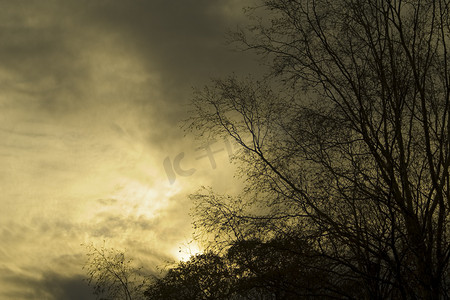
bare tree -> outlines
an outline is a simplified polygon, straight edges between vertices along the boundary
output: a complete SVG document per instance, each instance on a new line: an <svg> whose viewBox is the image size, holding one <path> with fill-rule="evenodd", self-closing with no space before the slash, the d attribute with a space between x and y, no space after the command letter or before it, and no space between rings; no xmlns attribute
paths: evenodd
<svg viewBox="0 0 450 300"><path fill-rule="evenodd" d="M86 246L88 250L88 258L83 269L86 269L88 276L88 283L94 288L94 293L98 299L121 300L135 300L144 299L144 292L148 282L147 277L142 274L140 269L132 266L132 260L126 258L124 252L113 249L109 249L104 247L97 248L92 244Z"/></svg>
<svg viewBox="0 0 450 300"><path fill-rule="evenodd" d="M253 50L262 55L271 68L269 79L261 82L240 81L233 77L214 81L212 85L198 92L194 100L195 115L191 118L191 128L199 131L201 135L224 135L233 137L243 148L237 158L247 181L247 186L239 201L217 203L211 194L195 194L199 208L196 223L201 227L216 227L235 239L257 234L257 228L264 228L261 238L269 234L301 235L312 240L323 256L336 263L339 276L359 281L367 298L438 299L449 297L448 261L450 257L449 230L450 88L448 41L450 30L450 1L438 0L265 0L253 13L263 10L262 18L254 18L255 26L235 33L234 37L245 49ZM206 207L215 214L202 213Z"/></svg>

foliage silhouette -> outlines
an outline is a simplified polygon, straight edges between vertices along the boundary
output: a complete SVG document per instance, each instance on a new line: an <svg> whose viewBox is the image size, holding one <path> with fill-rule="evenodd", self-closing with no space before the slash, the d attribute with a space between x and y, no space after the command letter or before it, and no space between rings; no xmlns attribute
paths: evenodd
<svg viewBox="0 0 450 300"><path fill-rule="evenodd" d="M177 266L169 269L165 276L154 280L146 292L147 299L300 299L305 299L317 297L332 299L343 295L337 293L333 288L331 273L328 268L332 268L332 262L327 262L304 241L297 241L275 238L267 242L263 242L255 239L238 242L230 247L222 254L210 252L193 256L186 262L179 262ZM340 282L343 288L351 289L344 282Z"/></svg>

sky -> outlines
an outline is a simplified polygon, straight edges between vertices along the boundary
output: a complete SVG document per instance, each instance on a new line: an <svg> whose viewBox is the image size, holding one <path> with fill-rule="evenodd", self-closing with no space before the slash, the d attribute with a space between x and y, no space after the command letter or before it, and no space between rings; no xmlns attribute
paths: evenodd
<svg viewBox="0 0 450 300"><path fill-rule="evenodd" d="M256 59L249 54L237 51L225 42L225 32L247 22L241 8L251 2L239 0L132 0L128 1L108 0L20 0L16 1L0 0L0 211L0 299L92 299L90 288L83 282L86 248L82 244L103 245L123 250L152 273L167 261L186 258L198 250L192 240L189 194L204 186L211 186L219 192L228 192L235 187L229 156L234 150L227 140L210 143L210 150L215 151L213 161L206 155L207 149L179 127L187 117L193 88L208 84L211 77L225 76L233 72L245 75L260 70Z"/></svg>

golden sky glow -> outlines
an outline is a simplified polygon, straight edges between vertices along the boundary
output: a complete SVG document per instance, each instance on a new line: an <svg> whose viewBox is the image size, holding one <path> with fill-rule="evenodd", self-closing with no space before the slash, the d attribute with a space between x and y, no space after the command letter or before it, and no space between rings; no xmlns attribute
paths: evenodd
<svg viewBox="0 0 450 300"><path fill-rule="evenodd" d="M199 86L208 82L209 78L234 71L250 72L251 62L240 53L233 53L224 46L223 33L243 20L240 1L162 1L6 1L1 1L0 18L0 162L1 202L0 219L0 299L80 299L87 296L89 289L80 281L85 250L80 244L91 242L125 250L150 270L168 259L185 259L187 251L198 252L198 246L189 243L191 236L188 195L203 185L213 185L224 191L229 188L230 167L223 140L211 146L223 151L215 156L217 165L214 169L191 138L185 137L177 125L185 118L193 84ZM163 163L165 158L172 160L181 152L185 152L182 168L195 168L195 174L187 177L179 176L170 184Z"/></svg>

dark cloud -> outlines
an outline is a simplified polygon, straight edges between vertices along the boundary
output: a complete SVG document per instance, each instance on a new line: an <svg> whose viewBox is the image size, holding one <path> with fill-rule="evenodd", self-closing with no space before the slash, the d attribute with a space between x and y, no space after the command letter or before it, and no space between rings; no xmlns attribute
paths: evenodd
<svg viewBox="0 0 450 300"><path fill-rule="evenodd" d="M243 16L226 13L226 6L230 1L191 0L177 1L150 1L139 0L129 1L45 1L22 1L18 2L2 1L2 8L0 25L0 58L2 66L19 77L21 83L16 82L17 88L28 94L33 94L42 100L39 104L42 108L59 112L76 108L78 104L83 102L82 91L91 78L90 69L92 68L79 53L95 44L106 53L117 49L130 56L138 56L144 66L151 72L157 71L163 74L162 82L167 93L174 89L183 89L203 81L205 77L248 67L247 57L233 54L224 47L224 35L228 28L234 26ZM108 44L102 44L102 40L113 40L115 49L108 48ZM66 99L56 92L73 95L72 99ZM186 99L171 99L178 102Z"/></svg>
<svg viewBox="0 0 450 300"><path fill-rule="evenodd" d="M127 1L104 2L96 8L94 15L95 21L104 26L127 37L127 41L135 45L144 63L147 63L149 68L156 68L166 74L164 82L190 82L192 78L203 76L207 73L214 73L225 67L229 70L230 62L224 54L228 52L224 46L224 35L229 27L234 26L239 16L228 15L224 13L223 8L228 1L195 0L169 1L158 0L156 1ZM232 68L239 68L240 64L232 64ZM233 59L239 59L238 55Z"/></svg>
<svg viewBox="0 0 450 300"><path fill-rule="evenodd" d="M29 1L17 2L1 1L2 7L0 14L0 58L3 72L8 72L8 78L4 78L3 83L7 88L22 96L15 101L20 101L30 109L48 111L52 113L69 112L77 108L80 101L73 101L81 98L83 84L90 79L87 67L78 55L79 50L74 37L79 36L79 32L73 21L69 21L74 17L67 7L61 6L52 1L45 1L39 2Z"/></svg>
<svg viewBox="0 0 450 300"><path fill-rule="evenodd" d="M53 299L64 300L77 300L84 299L86 300L95 299L92 293L92 290L87 284L84 277L78 275L70 277L63 276L59 274L53 273L49 273L44 276L42 281L37 283L37 290L50 295Z"/></svg>
<svg viewBox="0 0 450 300"><path fill-rule="evenodd" d="M109 205L114 205L118 200L116 199L111 198L107 199L98 199L97 202L98 202L102 205L108 206Z"/></svg>
<svg viewBox="0 0 450 300"><path fill-rule="evenodd" d="M8 89L21 96L14 100L38 117L40 112L59 119L91 109L99 105L108 105L108 99L103 103L96 97L91 97L92 84L101 79L95 77L96 62L89 59L89 53L96 51L102 53L97 57L107 57L112 53L126 57L133 57L148 74L158 74L158 96L152 95L149 90L142 90L138 98L129 91L117 90L115 96L123 94L123 101L141 107L139 116L152 141L164 145L170 140L182 135L177 123L186 117L187 106L192 96L191 87L203 85L209 78L234 71L248 73L255 69L256 63L247 55L231 51L231 47L225 47L225 32L244 19L240 8L247 3L231 0L225 1L195 0L171 1L155 0L111 1L47 1L4 2L6 9L0 13L0 60L8 75L2 82ZM109 63L120 65L121 61L113 61ZM135 74L121 74L125 78Z"/></svg>
<svg viewBox="0 0 450 300"><path fill-rule="evenodd" d="M192 96L192 87L207 84L210 78L235 72L247 74L256 70L258 66L254 58L246 53L233 51L232 47L225 44L226 31L235 29L237 24L244 21L242 7L248 2L198 0L168 1L158 0L156 1L110 1L102 2L91 11L92 21L95 25L117 33L128 43L145 68L150 72L157 71L161 76L160 88L162 92L162 97L158 99L152 99L151 105L158 105L157 113L148 118L149 127L159 127L158 131L152 131L152 141L162 145L171 139L179 138L176 134L182 134L178 127L178 122L186 118L188 105Z"/></svg>
<svg viewBox="0 0 450 300"><path fill-rule="evenodd" d="M49 271L45 272L39 277L24 276L26 275L12 273L11 270L6 270L10 273L3 273L0 278L4 284L16 287L16 290L12 290L0 292L1 299L21 299L19 300L34 299L63 300L92 300L96 299L86 281L86 278L80 275L64 275Z"/></svg>

